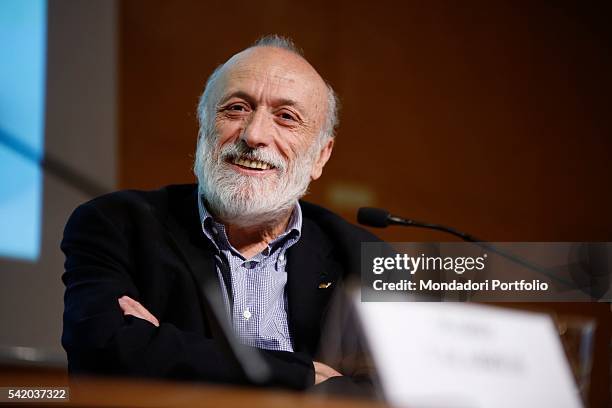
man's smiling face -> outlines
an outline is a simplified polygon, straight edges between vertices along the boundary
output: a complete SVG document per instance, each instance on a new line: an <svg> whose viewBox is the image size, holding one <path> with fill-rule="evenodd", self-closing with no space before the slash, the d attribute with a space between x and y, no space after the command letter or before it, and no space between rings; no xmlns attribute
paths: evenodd
<svg viewBox="0 0 612 408"><path fill-rule="evenodd" d="M286 50L270 47L257 47L239 54L228 61L227 66L220 79L218 88L220 92L216 106L215 126L218 144L221 148L229 143L236 143L242 140L249 148L272 151L287 164L299 157L307 154L319 135L324 121L327 107L327 87L313 68L302 58ZM277 171L277 168L250 170L253 165L248 163L234 164L235 160L231 162L235 170L247 175L257 176ZM316 179L319 174L312 174Z"/></svg>
<svg viewBox="0 0 612 408"><path fill-rule="evenodd" d="M287 50L271 47L254 47L234 56L223 67L212 94L214 123L206 142L206 160L204 191L211 205L221 218L241 218L242 222L247 214L260 217L265 214L287 210L306 190L310 181L318 178L331 152L333 140L327 140L322 146L320 136L326 117L328 106L328 88L315 70L301 57Z"/></svg>

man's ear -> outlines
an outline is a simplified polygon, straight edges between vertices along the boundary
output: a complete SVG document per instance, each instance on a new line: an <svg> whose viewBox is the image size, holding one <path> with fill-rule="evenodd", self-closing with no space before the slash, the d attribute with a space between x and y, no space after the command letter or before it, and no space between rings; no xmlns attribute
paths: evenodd
<svg viewBox="0 0 612 408"><path fill-rule="evenodd" d="M321 176L323 168L329 159L331 155L333 149L334 143L334 138L330 138L319 152L318 156L313 166L311 173L311 180L316 180Z"/></svg>

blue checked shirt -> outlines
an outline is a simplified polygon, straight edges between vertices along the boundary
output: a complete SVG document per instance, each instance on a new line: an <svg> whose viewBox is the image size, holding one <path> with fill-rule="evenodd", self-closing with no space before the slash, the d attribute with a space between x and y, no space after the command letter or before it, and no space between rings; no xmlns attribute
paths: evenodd
<svg viewBox="0 0 612 408"><path fill-rule="evenodd" d="M273 241L260 253L247 261L229 242L224 225L215 221L207 210L200 197L199 208L203 232L216 248L215 261L218 278L221 283L224 302L235 332L242 343L259 348L272 350L293 351L292 341L288 326L285 286L287 281L286 264L286 251L299 240L301 234L302 216L300 207L297 203L288 224L287 230Z"/></svg>

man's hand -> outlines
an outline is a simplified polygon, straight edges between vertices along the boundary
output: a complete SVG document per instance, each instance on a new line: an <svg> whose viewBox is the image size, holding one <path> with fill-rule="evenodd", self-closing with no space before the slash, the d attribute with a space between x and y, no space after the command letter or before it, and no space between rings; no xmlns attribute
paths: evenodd
<svg viewBox="0 0 612 408"><path fill-rule="evenodd" d="M313 361L315 372L315 384L318 384L332 377L342 376L342 374L325 364L315 361Z"/></svg>
<svg viewBox="0 0 612 408"><path fill-rule="evenodd" d="M125 315L131 315L148 321L157 327L159 327L159 322L156 317L152 314L143 306L138 302L134 300L127 296L124 296L120 298L119 297L118 302Z"/></svg>

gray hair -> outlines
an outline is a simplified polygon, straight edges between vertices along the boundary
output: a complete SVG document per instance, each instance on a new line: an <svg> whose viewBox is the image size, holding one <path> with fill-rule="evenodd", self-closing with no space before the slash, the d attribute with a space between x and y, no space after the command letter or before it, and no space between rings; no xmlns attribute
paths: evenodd
<svg viewBox="0 0 612 408"><path fill-rule="evenodd" d="M214 106L212 106L212 95L225 63L218 66L209 77L199 101L197 112L199 123L199 138L198 143L201 143L203 138L207 135L211 134L214 125L211 119L214 115ZM338 97L329 83L325 82L327 87L327 102L328 107L325 121L320 132L318 140L319 146L323 146L327 140L335 137L335 130L339 122L338 118L339 102ZM302 50L298 48L290 38L274 34L263 36L247 49L259 47L271 47L283 49L304 58Z"/></svg>

